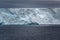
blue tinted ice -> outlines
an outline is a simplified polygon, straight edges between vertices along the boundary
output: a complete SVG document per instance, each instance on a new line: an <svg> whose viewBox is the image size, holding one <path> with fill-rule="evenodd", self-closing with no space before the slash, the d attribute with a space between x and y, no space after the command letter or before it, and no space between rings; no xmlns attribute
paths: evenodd
<svg viewBox="0 0 60 40"><path fill-rule="evenodd" d="M60 8L0 8L0 25L3 25L1 24L6 25L17 24L21 25L25 25L25 24L29 25L33 25L46 24L60 24Z"/></svg>

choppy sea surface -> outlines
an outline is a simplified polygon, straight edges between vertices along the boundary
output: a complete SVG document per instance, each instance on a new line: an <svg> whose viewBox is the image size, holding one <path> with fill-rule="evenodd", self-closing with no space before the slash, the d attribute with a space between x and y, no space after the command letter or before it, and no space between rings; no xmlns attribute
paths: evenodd
<svg viewBox="0 0 60 40"><path fill-rule="evenodd" d="M60 8L0 8L0 25L11 25L16 24L19 25L17 24L22 25L34 25L47 24L60 24Z"/></svg>

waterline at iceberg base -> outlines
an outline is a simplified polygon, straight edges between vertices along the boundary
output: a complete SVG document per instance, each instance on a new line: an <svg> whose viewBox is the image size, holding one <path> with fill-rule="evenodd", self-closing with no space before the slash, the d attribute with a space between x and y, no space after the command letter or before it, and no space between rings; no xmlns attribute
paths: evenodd
<svg viewBox="0 0 60 40"><path fill-rule="evenodd" d="M13 24L22 25L34 25L47 24L60 24L60 8L0 8L0 25L15 25Z"/></svg>

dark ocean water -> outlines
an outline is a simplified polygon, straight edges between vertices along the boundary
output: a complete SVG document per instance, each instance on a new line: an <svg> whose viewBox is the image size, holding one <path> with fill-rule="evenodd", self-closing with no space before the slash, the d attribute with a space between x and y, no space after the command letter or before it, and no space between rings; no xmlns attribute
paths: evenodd
<svg viewBox="0 0 60 40"><path fill-rule="evenodd" d="M60 40L60 25L53 25L47 26L45 25L43 26L39 25L41 26L34 25L36 26L23 25L3 25L5 26L0 26L0 40Z"/></svg>
<svg viewBox="0 0 60 40"><path fill-rule="evenodd" d="M60 7L60 1L58 0L0 0L0 7L5 8L3 7L8 8L14 7L12 8L16 7L16 8L18 7L21 8L19 7L24 8L35 8L46 7L46 8L49 7L47 8L54 7L52 8L56 7Z"/></svg>

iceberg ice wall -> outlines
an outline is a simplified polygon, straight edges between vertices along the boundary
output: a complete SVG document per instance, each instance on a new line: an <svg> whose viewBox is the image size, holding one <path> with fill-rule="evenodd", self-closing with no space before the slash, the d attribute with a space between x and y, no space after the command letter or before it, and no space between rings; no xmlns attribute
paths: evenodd
<svg viewBox="0 0 60 40"><path fill-rule="evenodd" d="M60 24L60 8L0 8L0 24L7 25L16 24L23 25L27 24L28 25L33 25L46 24Z"/></svg>

